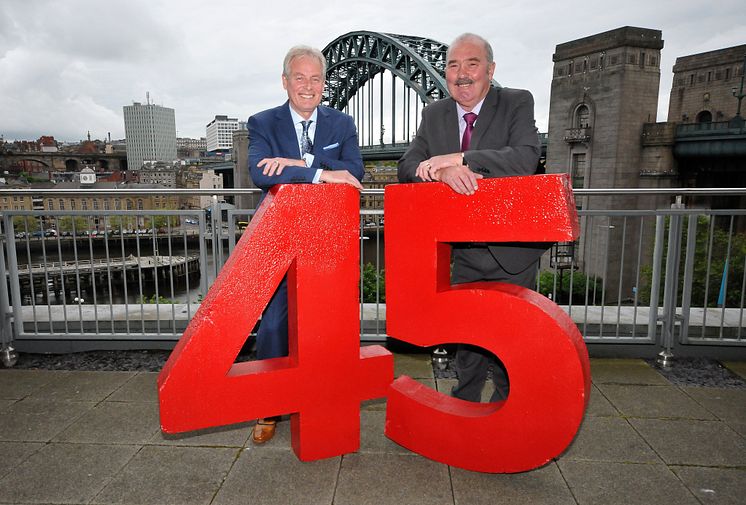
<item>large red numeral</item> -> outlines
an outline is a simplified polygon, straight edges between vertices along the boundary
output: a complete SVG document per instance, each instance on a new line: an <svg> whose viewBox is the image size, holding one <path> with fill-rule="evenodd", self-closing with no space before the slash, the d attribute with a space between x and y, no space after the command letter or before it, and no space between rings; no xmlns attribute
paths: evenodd
<svg viewBox="0 0 746 505"><path fill-rule="evenodd" d="M565 450L578 430L590 393L590 371L586 347L574 323L556 304L531 290L504 283L478 283L450 286L448 242L547 242L573 240L578 236L577 213L566 176L533 176L482 180L479 191L473 196L461 196L442 184L415 184L388 186L385 193L386 237L387 334L423 347L452 341L477 345L498 355L508 371L511 389L506 401L494 404L476 404L448 397L403 376L390 385L385 434L400 444L431 459L462 468L485 472L521 472L540 466Z"/></svg>
<svg viewBox="0 0 746 505"><path fill-rule="evenodd" d="M358 335L359 321L358 290L359 268L359 193L347 185L288 185L274 188L267 196L176 347L158 378L161 426L164 432L173 433L237 423L261 417L291 414L292 447L301 460L313 460L356 451L359 446L359 405L362 400L384 396L393 376L393 360L391 354L380 346L360 348ZM234 364L236 356L286 271L288 276L289 320L289 357Z"/></svg>

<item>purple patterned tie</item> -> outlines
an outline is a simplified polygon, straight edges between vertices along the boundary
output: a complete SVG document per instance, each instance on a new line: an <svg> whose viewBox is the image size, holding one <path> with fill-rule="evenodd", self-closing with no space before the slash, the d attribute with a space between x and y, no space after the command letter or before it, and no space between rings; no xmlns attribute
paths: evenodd
<svg viewBox="0 0 746 505"><path fill-rule="evenodd" d="M466 123L466 128L463 135L461 145L461 151L463 152L468 150L470 145L471 137L475 122L478 116L472 112L467 112L463 117Z"/></svg>

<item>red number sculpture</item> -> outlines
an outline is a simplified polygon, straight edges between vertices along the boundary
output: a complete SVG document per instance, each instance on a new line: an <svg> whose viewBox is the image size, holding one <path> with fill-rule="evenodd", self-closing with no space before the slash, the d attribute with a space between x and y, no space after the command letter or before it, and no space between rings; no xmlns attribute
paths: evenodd
<svg viewBox="0 0 746 505"><path fill-rule="evenodd" d="M242 422L261 417L291 414L292 447L300 460L314 460L356 451L359 447L359 405L362 400L384 396L393 376L393 356L380 346L359 347L359 192L346 185L288 185L276 187L268 194L158 377L161 427L168 434ZM289 357L235 364L235 358L282 278L288 273L289 320Z"/></svg>
<svg viewBox="0 0 746 505"><path fill-rule="evenodd" d="M399 444L429 458L455 467L484 472L519 472L538 467L561 453L570 443L579 428L590 393L590 370L586 347L575 324L556 304L535 292L511 284L497 283L474 283L451 286L449 270L450 242L548 242L574 240L578 235L577 215L567 176L549 175L482 180L475 196L463 196L440 184L414 184L387 186L385 195L387 334L422 347L451 342L474 344L495 353L505 365L510 379L510 392L506 401L492 404L475 404L443 395L403 375L391 384L388 398L385 434Z"/></svg>

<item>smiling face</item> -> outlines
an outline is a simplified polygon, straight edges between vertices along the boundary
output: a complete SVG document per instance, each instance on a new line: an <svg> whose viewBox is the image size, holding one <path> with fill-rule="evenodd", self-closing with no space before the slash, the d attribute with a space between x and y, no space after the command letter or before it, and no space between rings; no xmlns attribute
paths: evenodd
<svg viewBox="0 0 746 505"><path fill-rule="evenodd" d="M464 110L469 111L487 95L495 68L495 62L488 62L488 57L484 45L475 40L461 40L457 45L450 47L446 69L446 79L449 92Z"/></svg>
<svg viewBox="0 0 746 505"><path fill-rule="evenodd" d="M295 58L290 62L288 75L283 74L282 79L284 89L287 91L290 105L295 111L306 120L310 118L316 107L320 104L324 85L324 77L320 63L316 58L304 55Z"/></svg>

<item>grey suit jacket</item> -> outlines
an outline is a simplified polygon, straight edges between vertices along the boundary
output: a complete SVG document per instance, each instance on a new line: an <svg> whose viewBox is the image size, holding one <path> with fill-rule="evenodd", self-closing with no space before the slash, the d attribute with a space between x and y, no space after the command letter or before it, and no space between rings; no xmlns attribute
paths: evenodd
<svg viewBox="0 0 746 505"><path fill-rule="evenodd" d="M493 87L488 91L473 131L469 150L463 155L471 171L482 174L485 178L535 175L540 154L540 145L534 118L534 103L532 95L528 91L515 89ZM415 174L417 167L421 161L437 155L460 152L460 143L456 102L450 97L427 106L423 111L421 122L416 136L398 164L398 177L400 182L423 182ZM550 244L535 244L513 244L489 245L489 252L506 272L513 274L521 272L537 260Z"/></svg>

